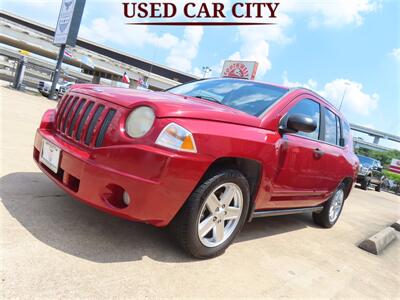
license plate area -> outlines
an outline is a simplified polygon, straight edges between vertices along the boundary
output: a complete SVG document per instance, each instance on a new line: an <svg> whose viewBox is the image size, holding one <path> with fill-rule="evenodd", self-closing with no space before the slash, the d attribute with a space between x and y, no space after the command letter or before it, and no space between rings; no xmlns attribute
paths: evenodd
<svg viewBox="0 0 400 300"><path fill-rule="evenodd" d="M55 173L57 173L59 168L61 149L52 143L45 139L42 140L42 145L40 154L39 159L41 163L42 163Z"/></svg>

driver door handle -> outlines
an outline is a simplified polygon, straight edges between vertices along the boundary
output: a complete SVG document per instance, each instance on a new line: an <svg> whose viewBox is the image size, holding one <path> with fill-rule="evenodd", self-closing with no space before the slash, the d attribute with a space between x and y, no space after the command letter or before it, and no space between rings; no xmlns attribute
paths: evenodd
<svg viewBox="0 0 400 300"><path fill-rule="evenodd" d="M324 151L320 150L322 149L317 148L313 150L314 154L314 157L318 159L319 158L320 158L325 154Z"/></svg>

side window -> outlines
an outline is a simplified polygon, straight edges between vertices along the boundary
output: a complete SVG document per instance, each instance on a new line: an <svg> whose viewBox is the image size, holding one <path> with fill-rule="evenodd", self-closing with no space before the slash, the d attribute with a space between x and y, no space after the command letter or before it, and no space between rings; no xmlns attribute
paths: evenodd
<svg viewBox="0 0 400 300"><path fill-rule="evenodd" d="M298 132L297 135L298 135L314 139L318 139L319 137L320 121L320 107L319 103L309 99L304 99L299 102L293 107L292 107L287 115L294 114L302 114L310 117L311 118L316 121L317 125L317 127L315 131L310 133L302 132Z"/></svg>
<svg viewBox="0 0 400 300"><path fill-rule="evenodd" d="M344 120L342 122L343 133L344 145L352 145L351 137L350 128L349 124Z"/></svg>
<svg viewBox="0 0 400 300"><path fill-rule="evenodd" d="M325 141L332 144L337 144L337 131L336 116L334 113L327 109L325 109Z"/></svg>
<svg viewBox="0 0 400 300"><path fill-rule="evenodd" d="M336 123L337 131L336 144L341 146L343 145L340 145L341 133L341 128L340 119L337 115L336 117Z"/></svg>

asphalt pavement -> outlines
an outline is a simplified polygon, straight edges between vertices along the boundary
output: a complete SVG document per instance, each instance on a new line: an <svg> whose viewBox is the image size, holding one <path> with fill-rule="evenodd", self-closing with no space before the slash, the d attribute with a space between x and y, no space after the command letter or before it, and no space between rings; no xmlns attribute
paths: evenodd
<svg viewBox="0 0 400 300"><path fill-rule="evenodd" d="M6 88L3 81L0 88L0 225L0 248L1 268L0 294L2 299L19 298L39 298L43 299L68 298L91 298L184 297L251 298L255 297L274 298L327 298L394 299L400 297L400 236L379 256L367 253L356 246L362 241L400 218L400 197L385 192L365 191L354 189L346 202L341 218L332 229L323 229L314 225L309 214L258 219L246 225L234 243L222 256L208 260L195 260L183 253L170 238L166 230L127 221L106 214L73 199L57 187L37 168L32 159L32 148L35 131L44 110L56 107L56 102Z"/></svg>

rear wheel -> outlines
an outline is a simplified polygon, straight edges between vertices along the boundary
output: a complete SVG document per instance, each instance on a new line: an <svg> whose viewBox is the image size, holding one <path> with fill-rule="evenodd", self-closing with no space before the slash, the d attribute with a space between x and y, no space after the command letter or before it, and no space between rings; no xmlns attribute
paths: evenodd
<svg viewBox="0 0 400 300"><path fill-rule="evenodd" d="M205 258L214 257L222 254L225 250L233 241L236 236L240 231L245 221L248 212L250 195L248 182L242 173L236 170L225 170L213 174L206 179L197 187L173 221L170 227L172 233L184 250L193 256L199 258Z"/></svg>
<svg viewBox="0 0 400 300"><path fill-rule="evenodd" d="M313 219L315 223L323 227L327 228L331 228L337 221L341 213L343 206L345 198L345 185L341 184L337 189L331 198L325 203L322 211L318 213L313 213Z"/></svg>

